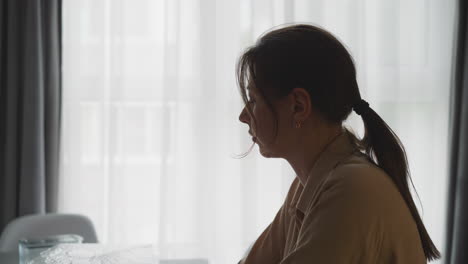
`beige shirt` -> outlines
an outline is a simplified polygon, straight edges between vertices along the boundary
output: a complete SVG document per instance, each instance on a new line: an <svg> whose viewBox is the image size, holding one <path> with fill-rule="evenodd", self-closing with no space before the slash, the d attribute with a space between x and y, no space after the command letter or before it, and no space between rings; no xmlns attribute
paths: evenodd
<svg viewBox="0 0 468 264"><path fill-rule="evenodd" d="M336 264L365 263L406 263L417 264L426 262L417 227L405 202L390 177L382 170L371 162L352 145L348 132L344 132L333 141L320 156L313 168L304 187L297 178L293 182L282 206L273 221L259 237L248 254L240 263L245 264L318 264L331 263Z"/></svg>

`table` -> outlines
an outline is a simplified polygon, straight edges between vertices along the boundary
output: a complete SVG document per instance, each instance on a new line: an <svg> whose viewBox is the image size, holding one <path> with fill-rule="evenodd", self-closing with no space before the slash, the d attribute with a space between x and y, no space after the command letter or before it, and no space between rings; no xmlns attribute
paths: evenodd
<svg viewBox="0 0 468 264"><path fill-rule="evenodd" d="M30 262L32 264L59 264L63 263L80 264L152 264L159 263L156 253L151 245L130 246L106 245L100 244L61 244L42 252ZM18 251L5 252L0 252L0 264L19 264Z"/></svg>
<svg viewBox="0 0 468 264"><path fill-rule="evenodd" d="M61 263L56 260L61 256L63 257L66 252L72 253L68 256L75 259L71 264L110 264L108 263L117 264L170 264L209 264L208 259L159 259L156 252L153 247L149 245L131 246L123 246L96 244L63 244L50 249L46 256L52 257L47 261L43 258L37 260L35 264L54 264ZM9 252L0 252L0 264L19 264L18 252L17 250Z"/></svg>

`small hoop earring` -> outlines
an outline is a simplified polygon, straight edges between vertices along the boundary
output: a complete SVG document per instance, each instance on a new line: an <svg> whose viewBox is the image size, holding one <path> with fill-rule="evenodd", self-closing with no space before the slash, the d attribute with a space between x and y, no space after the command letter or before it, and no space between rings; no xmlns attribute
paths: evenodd
<svg viewBox="0 0 468 264"><path fill-rule="evenodd" d="M301 128L301 122L296 122L295 127L295 128L299 128L297 129Z"/></svg>

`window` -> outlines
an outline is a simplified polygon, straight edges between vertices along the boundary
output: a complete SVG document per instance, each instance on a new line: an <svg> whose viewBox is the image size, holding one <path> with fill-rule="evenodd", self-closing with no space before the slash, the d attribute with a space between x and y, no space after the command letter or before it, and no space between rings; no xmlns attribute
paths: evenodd
<svg viewBox="0 0 468 264"><path fill-rule="evenodd" d="M279 208L294 177L293 172L284 161L263 159L255 149L247 158L240 160L231 157L247 150L250 144L246 127L237 121L242 105L236 85L234 70L237 56L261 34L272 27L287 22L308 22L320 25L338 36L348 47L355 59L362 95L399 135L407 149L414 183L424 206L424 221L437 246L443 251L447 170L447 143L449 91L455 19L455 1L315 0L230 1L226 0L87 0L79 1L65 0L63 19L63 138L62 143L60 211L85 213L95 222L101 242L135 244L150 243L156 245L163 258L207 258L212 263L235 263L247 247L271 221ZM362 134L361 121L353 114L347 124Z"/></svg>

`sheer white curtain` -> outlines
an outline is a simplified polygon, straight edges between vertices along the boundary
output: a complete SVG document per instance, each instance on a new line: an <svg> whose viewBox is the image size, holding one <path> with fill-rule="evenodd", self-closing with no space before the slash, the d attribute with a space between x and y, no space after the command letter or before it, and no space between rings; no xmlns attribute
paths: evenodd
<svg viewBox="0 0 468 264"><path fill-rule="evenodd" d="M295 174L283 160L265 160L254 150L248 157L240 160L232 157L247 150L251 144L246 127L237 121L242 105L234 76L235 62L240 52L266 30L286 22L305 22L323 26L339 37L348 47L355 59L362 94L400 136L407 149L414 182L424 208L424 220L437 246L443 250L447 167L447 135L449 94L456 0L295 0L240 0L64 0L63 29L63 137L62 141L60 211L86 214L94 221L101 241L106 243L155 244L163 258L204 258L215 264L235 263L247 247L271 221L282 202ZM362 134L361 121L353 114L348 124Z"/></svg>

